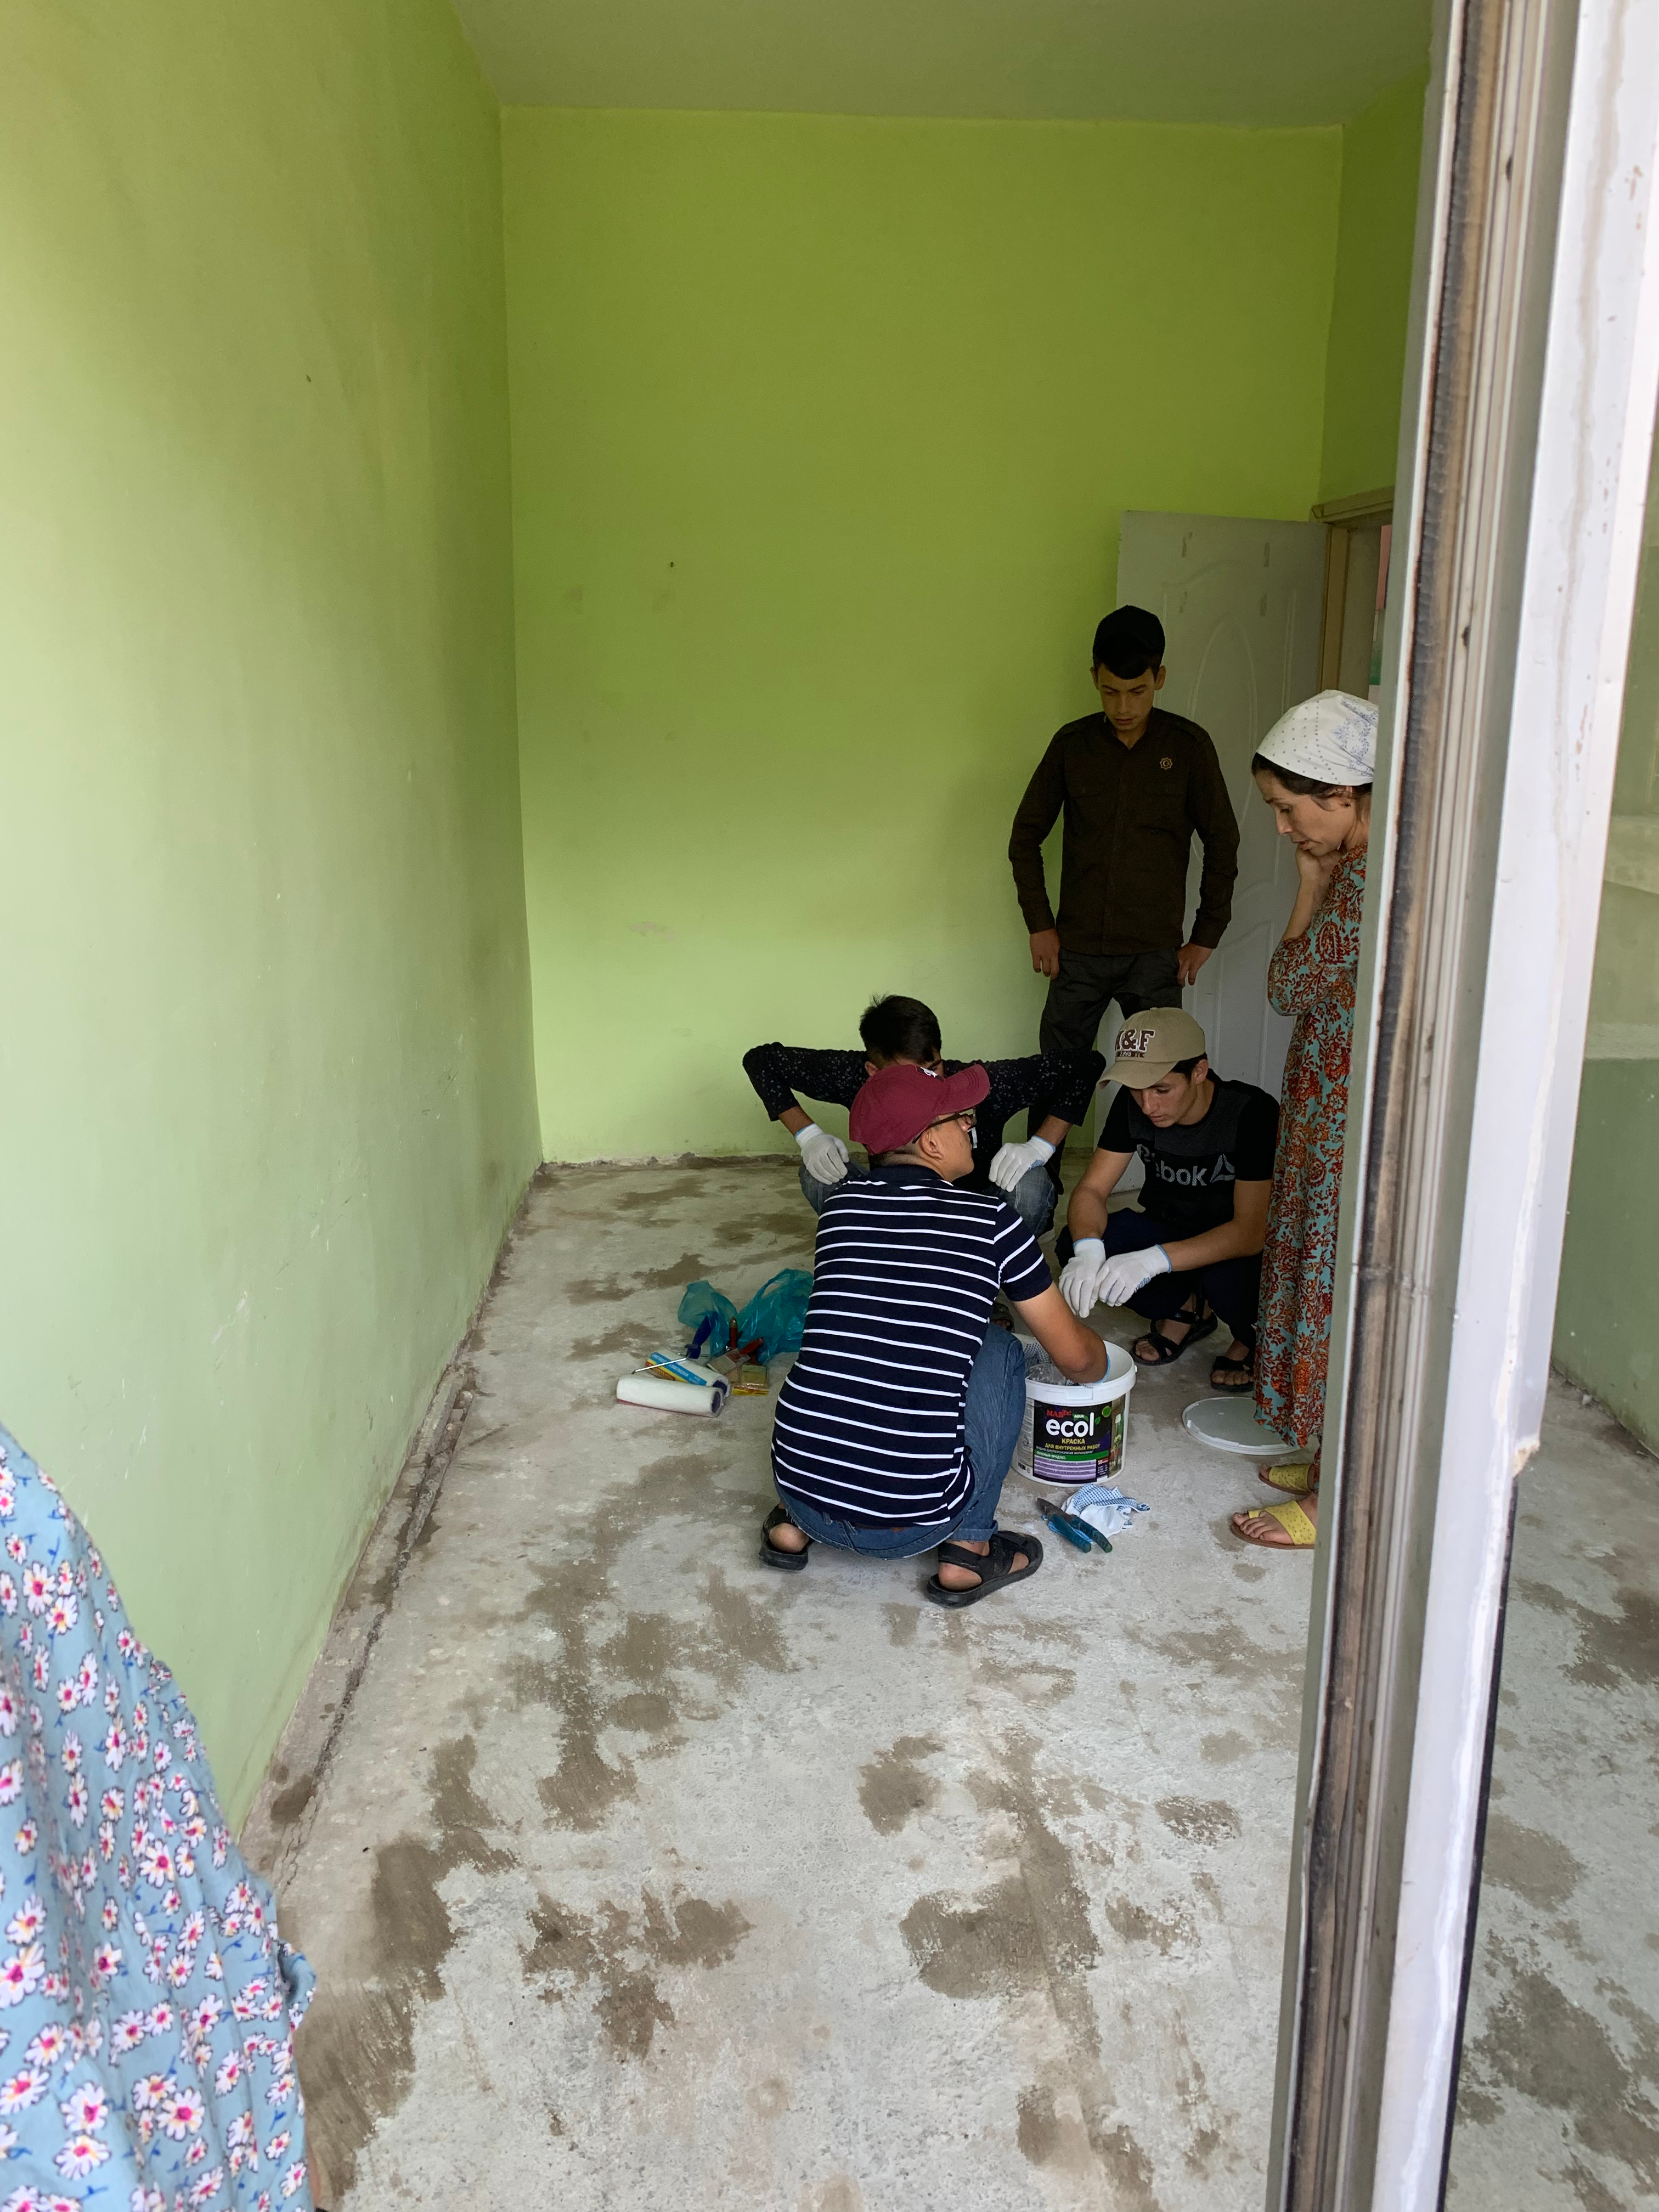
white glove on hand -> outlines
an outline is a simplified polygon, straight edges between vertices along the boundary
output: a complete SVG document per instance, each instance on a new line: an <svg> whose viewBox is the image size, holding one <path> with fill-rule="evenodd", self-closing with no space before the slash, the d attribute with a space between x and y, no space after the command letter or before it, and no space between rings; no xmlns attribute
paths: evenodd
<svg viewBox="0 0 1659 2212"><path fill-rule="evenodd" d="M1097 1301L1100 1279L1107 1266L1103 1239L1085 1238L1075 1241L1073 1255L1062 1270L1059 1287L1066 1303L1079 1318L1086 1318Z"/></svg>
<svg viewBox="0 0 1659 2212"><path fill-rule="evenodd" d="M848 1171L848 1151L842 1140L822 1130L816 1123L810 1122L794 1134L808 1174L818 1182L830 1185L843 1178Z"/></svg>
<svg viewBox="0 0 1659 2212"><path fill-rule="evenodd" d="M1021 1143L1005 1143L997 1152L989 1169L990 1180L999 1188L1010 1193L1030 1169L1046 1164L1053 1157L1055 1146L1039 1137L1031 1137Z"/></svg>
<svg viewBox="0 0 1659 2212"><path fill-rule="evenodd" d="M1135 1292L1149 1279L1170 1271L1170 1262L1162 1246L1155 1246L1115 1256L1105 1263L1099 1278L1098 1294L1109 1306L1127 1305Z"/></svg>

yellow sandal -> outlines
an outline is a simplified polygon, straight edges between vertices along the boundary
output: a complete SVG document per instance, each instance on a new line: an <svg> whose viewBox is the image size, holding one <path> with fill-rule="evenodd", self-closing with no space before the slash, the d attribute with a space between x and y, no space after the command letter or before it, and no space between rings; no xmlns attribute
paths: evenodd
<svg viewBox="0 0 1659 2212"><path fill-rule="evenodd" d="M1277 1463L1259 1471L1259 1480L1272 1488L1296 1498L1304 1498L1317 1487L1311 1477L1312 1462L1307 1462Z"/></svg>
<svg viewBox="0 0 1659 2212"><path fill-rule="evenodd" d="M1297 1503L1291 1502L1281 1506L1261 1509L1250 1509L1232 1516L1231 1526L1240 1540L1268 1549L1313 1548L1316 1539L1316 1526ZM1279 1522L1289 1540L1285 1544L1248 1531L1239 1525L1242 1521L1253 1517L1270 1519Z"/></svg>

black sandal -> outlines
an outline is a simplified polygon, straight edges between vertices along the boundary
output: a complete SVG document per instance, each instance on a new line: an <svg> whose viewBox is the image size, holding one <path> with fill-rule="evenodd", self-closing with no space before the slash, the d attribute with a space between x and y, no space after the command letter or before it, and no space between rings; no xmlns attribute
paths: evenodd
<svg viewBox="0 0 1659 2212"><path fill-rule="evenodd" d="M781 1525L793 1525L785 1508L780 1504L773 1509L763 1522L759 1555L762 1563L784 1571L800 1571L806 1567L811 1540L809 1538L799 1551L787 1551L770 1543L769 1531Z"/></svg>
<svg viewBox="0 0 1659 2212"><path fill-rule="evenodd" d="M957 1543L947 1541L937 1547L939 1564L951 1564L977 1573L981 1579L975 1585L957 1589L943 1585L936 1574L924 1585L924 1595L933 1602L953 1609L970 1606L992 1591L1026 1579L1040 1567L1043 1553L1042 1543L1035 1536L998 1531L991 1534L989 1553L982 1556ZM1012 1567L1012 1559L1022 1552L1027 1556L1027 1565L1016 1571Z"/></svg>
<svg viewBox="0 0 1659 2212"><path fill-rule="evenodd" d="M1252 1351L1241 1358L1218 1354L1212 1362L1211 1380L1212 1389L1227 1395L1242 1395L1254 1387L1254 1354ZM1221 1378L1237 1376L1237 1380Z"/></svg>
<svg viewBox="0 0 1659 2212"><path fill-rule="evenodd" d="M1185 1337L1176 1342L1159 1334L1155 1322L1153 1328L1132 1344L1131 1353L1139 1366L1156 1369L1172 1363L1194 1345L1215 1332L1218 1325L1217 1316L1212 1313L1201 1318L1193 1317ZM1140 1358L1139 1346L1148 1344L1155 1347L1156 1356L1150 1358ZM1166 1317L1177 1322L1188 1319L1185 1315Z"/></svg>

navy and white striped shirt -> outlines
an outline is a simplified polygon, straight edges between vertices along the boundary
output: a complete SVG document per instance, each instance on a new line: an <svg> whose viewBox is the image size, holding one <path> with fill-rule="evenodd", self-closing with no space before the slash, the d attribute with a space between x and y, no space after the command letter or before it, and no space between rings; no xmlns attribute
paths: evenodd
<svg viewBox="0 0 1659 2212"><path fill-rule="evenodd" d="M1015 1302L1037 1297L1052 1281L1045 1259L1023 1223L1001 1197L965 1189L916 1164L895 1164L844 1179L827 1196L817 1228L814 1273L801 1349L778 1397L773 1434L773 1467L778 1491L837 1519L873 1527L928 1526L953 1519L966 1502L972 1481L964 1439L968 1378L999 1288Z"/></svg>

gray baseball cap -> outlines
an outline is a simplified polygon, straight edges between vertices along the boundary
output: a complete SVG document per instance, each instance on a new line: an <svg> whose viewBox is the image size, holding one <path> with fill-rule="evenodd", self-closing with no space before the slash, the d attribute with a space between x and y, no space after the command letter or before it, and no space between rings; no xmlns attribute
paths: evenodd
<svg viewBox="0 0 1659 2212"><path fill-rule="evenodd" d="M1207 1046L1202 1028L1192 1016L1180 1006L1150 1009L1128 1018L1117 1033L1115 1047L1115 1057L1104 1079L1115 1080L1133 1090L1151 1087L1170 1073L1178 1062L1207 1054Z"/></svg>

